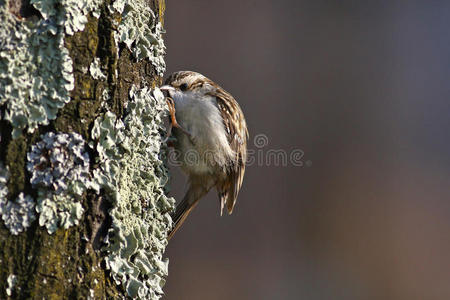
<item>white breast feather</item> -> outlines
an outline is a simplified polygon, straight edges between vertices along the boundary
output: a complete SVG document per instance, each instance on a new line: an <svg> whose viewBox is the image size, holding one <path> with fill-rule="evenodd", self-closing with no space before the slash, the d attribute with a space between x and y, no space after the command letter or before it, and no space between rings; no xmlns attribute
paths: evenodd
<svg viewBox="0 0 450 300"><path fill-rule="evenodd" d="M181 133L177 134L177 138L180 145L180 149L182 157L189 152L198 153L199 157L201 158L197 164L187 164L183 166L191 172L200 174L205 173L212 173L217 167L224 168L231 157L233 157L233 151L229 145L225 128L219 109L218 109L215 97L209 96L205 96L208 98L199 99L195 93L189 92L184 94L180 93L176 93L173 97L175 104L176 114L177 120L181 126L191 133L194 146L185 134Z"/></svg>

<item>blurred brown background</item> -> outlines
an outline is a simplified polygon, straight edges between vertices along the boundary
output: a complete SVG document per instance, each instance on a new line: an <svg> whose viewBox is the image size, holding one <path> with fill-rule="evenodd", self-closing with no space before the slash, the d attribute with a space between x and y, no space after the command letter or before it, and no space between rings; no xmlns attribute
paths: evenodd
<svg viewBox="0 0 450 300"><path fill-rule="evenodd" d="M250 148L265 153L270 149L283 150L288 154L297 149L304 151L303 166L253 163L248 169L235 211L232 216L219 217L219 203L214 191L201 201L185 224L170 243L166 254L170 261L165 300L278 299L409 299L450 299L450 1L348 1L300 0L284 1L248 0L214 1L210 0L168 1L165 19L168 73L178 70L196 70L208 76L234 95L245 113L251 137ZM174 168L173 173L173 195L179 200L185 192L185 176ZM269 144L261 149L254 145L253 138L260 134L267 136Z"/></svg>

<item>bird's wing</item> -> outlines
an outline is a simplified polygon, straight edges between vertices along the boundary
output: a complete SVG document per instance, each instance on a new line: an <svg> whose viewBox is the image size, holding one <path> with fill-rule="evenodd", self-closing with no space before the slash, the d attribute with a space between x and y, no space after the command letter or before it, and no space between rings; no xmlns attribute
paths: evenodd
<svg viewBox="0 0 450 300"><path fill-rule="evenodd" d="M244 116L241 109L236 101L229 93L219 87L214 94L224 123L227 134L229 144L235 155L233 163L230 166L227 171L227 178L224 183L217 187L221 204L221 214L225 203L226 203L229 215L231 214L235 205L238 193L242 185L245 169L245 164L247 157L247 146L248 132Z"/></svg>

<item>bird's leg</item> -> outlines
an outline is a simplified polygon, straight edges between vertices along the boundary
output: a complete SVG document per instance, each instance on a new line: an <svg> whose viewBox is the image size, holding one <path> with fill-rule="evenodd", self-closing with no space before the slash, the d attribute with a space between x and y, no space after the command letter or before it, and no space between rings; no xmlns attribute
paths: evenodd
<svg viewBox="0 0 450 300"><path fill-rule="evenodd" d="M166 101L169 109L170 117L170 123L169 127L165 141L167 141L169 137L170 137L172 132L172 128L174 127L179 129L189 137L191 137L191 134L186 130L179 125L176 119L175 110L174 100L172 98L168 97L166 97Z"/></svg>
<svg viewBox="0 0 450 300"><path fill-rule="evenodd" d="M175 115L175 109L173 99L169 97L166 97L166 102L168 106L170 117L170 122L166 135L164 142L167 142L172 133L172 130L174 122L177 123Z"/></svg>

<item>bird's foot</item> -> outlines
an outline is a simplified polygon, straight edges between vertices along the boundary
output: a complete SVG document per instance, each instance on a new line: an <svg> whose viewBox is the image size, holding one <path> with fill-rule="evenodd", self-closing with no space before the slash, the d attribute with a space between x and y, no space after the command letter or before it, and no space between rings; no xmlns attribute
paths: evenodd
<svg viewBox="0 0 450 300"><path fill-rule="evenodd" d="M186 130L177 122L175 113L176 113L175 109L174 100L170 97L166 97L166 102L168 106L169 110L170 118L170 123L169 128L166 135L165 142L168 140L172 133L172 128L174 127L179 129L190 138L191 138L191 133Z"/></svg>

